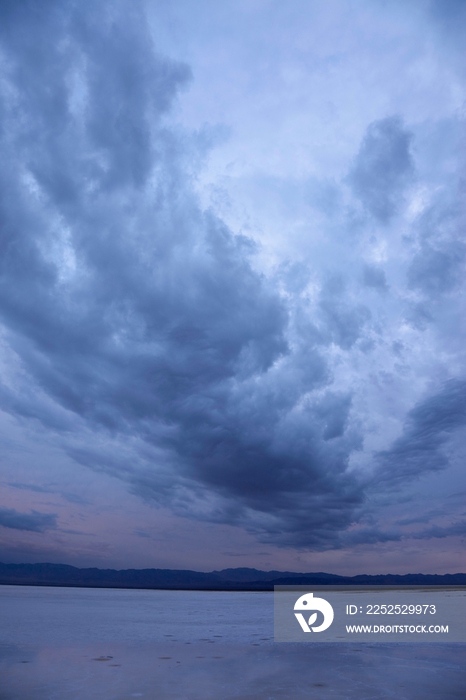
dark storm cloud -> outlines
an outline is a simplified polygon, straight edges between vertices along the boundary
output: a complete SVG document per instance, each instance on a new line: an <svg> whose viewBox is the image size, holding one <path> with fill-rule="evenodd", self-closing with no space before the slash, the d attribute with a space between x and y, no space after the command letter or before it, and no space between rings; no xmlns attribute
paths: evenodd
<svg viewBox="0 0 466 700"><path fill-rule="evenodd" d="M35 511L29 514L19 512L14 509L0 508L0 526L7 528L35 532L43 532L47 530L56 528L57 515L53 514L40 513Z"/></svg>
<svg viewBox="0 0 466 700"><path fill-rule="evenodd" d="M323 286L320 297L320 308L324 321L323 336L327 338L327 341L332 342L346 350L350 349L362 334L364 326L369 320L371 315L369 309L361 304L356 305L349 303L345 297L345 283L342 277L337 276L329 278Z"/></svg>
<svg viewBox="0 0 466 700"><path fill-rule="evenodd" d="M89 501L80 496L79 495L67 492L61 492L54 489L31 484L9 482L8 486L22 490L33 491L31 492L42 493L59 494L67 501L71 503L84 504L89 504Z"/></svg>
<svg viewBox="0 0 466 700"><path fill-rule="evenodd" d="M78 464L125 479L134 494L186 516L243 526L267 543L321 549L344 545L340 534L354 522L364 503L367 482L348 469L351 455L362 448L362 435L352 418L352 391L335 390L326 352L348 352L364 335L372 318L368 307L351 298L343 277L330 276L316 295L315 310L300 301L310 277L302 265L281 271L288 288L284 295L250 263L255 247L249 238L234 234L212 211L202 211L192 185L205 154L206 135L190 134L173 124L172 107L191 77L188 67L165 59L155 53L140 2L16 2L3 3L0 29L2 82L0 202L0 312L6 339L20 361L16 379L0 386L2 406L14 414L41 422ZM411 169L410 137L396 117L370 124L350 177L354 192L373 216L386 223L395 212ZM380 480L397 481L444 465L441 449L449 429L437 427L460 405L450 384L442 408L442 394L431 399L437 422L419 406L411 414L403 437L381 456ZM384 291L386 284L381 269L366 268L364 284ZM365 537L378 538L374 529Z"/></svg>
<svg viewBox="0 0 466 700"><path fill-rule="evenodd" d="M53 493L53 490L43 487L35 485L10 482L8 485L15 488L23 490L29 490L34 492L43 493Z"/></svg>
<svg viewBox="0 0 466 700"><path fill-rule="evenodd" d="M399 530L395 528L386 530L376 527L364 527L344 533L341 539L341 546L352 546L383 543L388 542L396 542L403 539L403 533Z"/></svg>
<svg viewBox="0 0 466 700"><path fill-rule="evenodd" d="M346 472L350 452L361 444L361 437L347 430L351 396L319 392L331 379L320 348L332 341L348 349L359 336L368 311L352 307L327 286L321 301L323 320L319 332L298 335L298 323L268 281L251 267L249 259L255 248L249 239L235 235L212 213L200 210L190 179L204 156L202 140L166 123L165 115L190 74L187 67L162 59L153 50L139 3L49 3L39 6L21 2L9 5L0 35L5 59L1 149L3 161L0 209L3 248L0 266L0 311L10 341L35 389L2 388L4 406L14 413L35 418L72 439L66 450L77 462L127 479L134 493L188 515L241 525L280 543L325 546L351 521L354 508L364 496L355 478ZM104 436L97 447L79 436L83 425Z"/></svg>
<svg viewBox="0 0 466 700"><path fill-rule="evenodd" d="M332 393L327 393L322 400L316 409L317 414L325 420L325 427L322 433L324 440L330 440L343 435L347 424L352 401L351 395L344 395Z"/></svg>
<svg viewBox="0 0 466 700"><path fill-rule="evenodd" d="M413 539L433 539L431 538L441 539L453 536L462 536L466 535L466 521L459 521L443 527L437 525L433 525L418 533L413 534Z"/></svg>
<svg viewBox="0 0 466 700"><path fill-rule="evenodd" d="M428 325L434 322L434 317L432 313L432 309L430 304L423 302L410 305L406 314L406 320L415 328L420 331L425 330Z"/></svg>
<svg viewBox="0 0 466 700"><path fill-rule="evenodd" d="M412 409L409 414L402 434L394 443L390 449L379 453L380 467L376 482L380 480L387 485L396 485L429 472L445 468L448 463L448 457L444 449L449 437L453 432L466 425L466 381L450 380L441 391L427 398Z"/></svg>
<svg viewBox="0 0 466 700"><path fill-rule="evenodd" d="M363 269L362 280L363 284L368 287L373 288L381 292L386 292L388 289L388 287L384 270L379 267L372 265L364 265Z"/></svg>
<svg viewBox="0 0 466 700"><path fill-rule="evenodd" d="M408 281L411 288L420 290L431 297L452 290L461 280L464 273L462 267L465 257L465 246L458 241L451 241L439 248L434 248L426 244L414 258L408 270Z"/></svg>
<svg viewBox="0 0 466 700"><path fill-rule="evenodd" d="M411 134L405 129L399 117L391 117L376 121L369 125L348 179L354 193L368 211L382 223L387 223L397 211L403 191L413 170L413 166L410 150Z"/></svg>
<svg viewBox="0 0 466 700"><path fill-rule="evenodd" d="M420 531L403 531L398 528L393 528L385 530L377 527L365 527L350 531L343 534L340 541L343 546L349 546L381 543L388 542L398 542L402 540L411 539L418 540L443 539L448 537L461 536L466 535L466 521L458 521L446 526L432 525Z"/></svg>

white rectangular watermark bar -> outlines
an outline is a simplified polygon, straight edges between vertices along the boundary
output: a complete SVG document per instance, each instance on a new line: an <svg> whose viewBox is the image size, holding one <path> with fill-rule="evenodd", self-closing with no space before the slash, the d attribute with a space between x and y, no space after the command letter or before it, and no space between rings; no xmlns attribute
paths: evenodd
<svg viewBox="0 0 466 700"><path fill-rule="evenodd" d="M274 640L280 642L398 642L466 642L466 587L379 587L375 588L339 586L274 586Z"/></svg>

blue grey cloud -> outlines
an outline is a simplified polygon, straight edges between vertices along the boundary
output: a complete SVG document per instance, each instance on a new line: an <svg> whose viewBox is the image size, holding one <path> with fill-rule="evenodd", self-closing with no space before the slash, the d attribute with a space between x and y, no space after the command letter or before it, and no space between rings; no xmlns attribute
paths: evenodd
<svg viewBox="0 0 466 700"><path fill-rule="evenodd" d="M368 287L373 288L381 292L386 292L388 289L385 273L383 269L374 265L369 265L365 264L363 268L362 280L364 285Z"/></svg>
<svg viewBox="0 0 466 700"><path fill-rule="evenodd" d="M431 0L430 7L432 13L437 21L451 29L459 29L466 20L466 9L463 0Z"/></svg>
<svg viewBox="0 0 466 700"><path fill-rule="evenodd" d="M11 345L24 364L35 388L26 395L3 387L4 406L15 413L34 417L63 434L73 433L73 415L94 431L108 432L109 438L138 440L139 447L126 456L69 444L67 453L90 468L107 470L128 480L134 493L189 515L240 525L284 543L320 544L331 540L337 530L347 525L363 495L355 477L346 472L350 453L360 442L360 436L346 432L351 396L306 397L331 381L321 349L330 341L349 349L358 338L369 312L362 307L353 308L326 286L321 298L322 324L313 341L297 336L290 347L289 334L296 321L270 281L254 270L250 262L255 246L246 236L236 235L212 212L200 208L190 180L204 154L196 136L163 122L178 92L191 76L188 67L159 57L153 50L139 3L44 4L23 24L27 3L10 6L0 36L6 57L3 129L0 144L3 161L0 213L4 234L0 278L0 312ZM45 395L63 409L62 423L42 405Z"/></svg>
<svg viewBox="0 0 466 700"><path fill-rule="evenodd" d="M71 503L83 504L89 504L89 501L81 496L80 495L68 492L60 492L59 490L48 487L39 486L39 485L21 483L13 482L9 482L8 486L22 490L32 491L38 493L45 493L60 494L62 498Z"/></svg>
<svg viewBox="0 0 466 700"><path fill-rule="evenodd" d="M447 526L432 525L418 533L412 535L414 539L430 539L434 538L438 539L442 539L453 536L462 536L466 535L466 520L455 522Z"/></svg>
<svg viewBox="0 0 466 700"><path fill-rule="evenodd" d="M419 531L404 531L398 527L386 529L378 527L363 527L343 534L340 541L340 546L348 546L373 544L393 542L398 542L409 539L420 540L443 539L449 537L464 536L466 533L466 521L457 521L449 525L443 526L434 524Z"/></svg>
<svg viewBox="0 0 466 700"><path fill-rule="evenodd" d="M323 286L320 296L320 309L324 320L323 337L344 349L349 350L362 334L365 325L369 320L371 316L370 310L363 304L348 303L345 297L345 280L340 276L334 276L329 278Z"/></svg>
<svg viewBox="0 0 466 700"><path fill-rule="evenodd" d="M50 529L55 529L57 525L57 514L41 513L33 510L30 514L18 512L14 509L4 508L0 508L0 526L7 528L35 532L43 532Z"/></svg>
<svg viewBox="0 0 466 700"><path fill-rule="evenodd" d="M464 273L463 265L466 249L463 243L454 240L435 248L425 244L420 252L414 257L408 270L408 281L411 288L420 290L429 296L433 296L450 291L460 282Z"/></svg>
<svg viewBox="0 0 466 700"><path fill-rule="evenodd" d="M330 178L306 179L294 197L296 180L276 179L290 208L310 205L331 228L313 232L321 246L265 275L257 262L258 244L246 235L235 233L213 209L201 206L195 183L217 130L206 125L201 132L189 131L176 122L178 99L193 78L189 67L156 52L142 2L17 2L4 2L0 10L1 79L0 146L3 167L0 173L0 315L6 344L20 367L17 380L0 383L2 409L44 428L79 465L124 479L133 494L185 516L244 527L264 541L284 546L320 549L400 537L374 528L341 537L361 516L369 490L384 489L446 466L445 442L464 417L461 383L454 382L410 411L401 438L376 456L378 467L374 480L349 467L364 443L363 381L356 376L362 363L359 350L372 351L388 323L386 347L401 355L396 312L382 265L362 265L353 233L390 222L399 211L414 171L410 132L399 117L387 117L370 123L347 176L351 192ZM409 290L433 296L460 279L461 247L421 231L417 253L408 263ZM419 322L433 318L428 302L416 299ZM83 503L71 490L61 494L70 501ZM306 243L313 237L303 225ZM366 212L361 218L355 198Z"/></svg>
<svg viewBox="0 0 466 700"><path fill-rule="evenodd" d="M430 396L413 408L408 415L402 435L397 439L389 449L379 453L379 474L375 481L381 481L386 485L397 485L432 471L437 471L446 467L448 463L448 457L444 449L451 434L466 425L466 382L462 380L449 380L441 391Z"/></svg>
<svg viewBox="0 0 466 700"><path fill-rule="evenodd" d="M397 211L404 188L413 172L413 163L410 151L411 135L404 127L400 118L395 116L373 122L368 128L348 178L353 191L368 211L382 223L387 223Z"/></svg>
<svg viewBox="0 0 466 700"><path fill-rule="evenodd" d="M15 488L23 490L29 490L34 492L43 493L53 493L52 489L32 484L28 484L11 482L8 485Z"/></svg>

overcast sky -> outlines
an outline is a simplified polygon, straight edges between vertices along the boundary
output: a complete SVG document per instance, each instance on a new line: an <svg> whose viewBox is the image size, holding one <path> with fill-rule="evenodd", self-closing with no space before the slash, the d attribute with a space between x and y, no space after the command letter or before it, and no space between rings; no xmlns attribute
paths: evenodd
<svg viewBox="0 0 466 700"><path fill-rule="evenodd" d="M466 571L465 165L466 5L462 0L291 0L108 0L3 0L0 6L0 461L1 467L0 562L62 562L79 566L215 569L237 566L340 573L440 573Z"/></svg>

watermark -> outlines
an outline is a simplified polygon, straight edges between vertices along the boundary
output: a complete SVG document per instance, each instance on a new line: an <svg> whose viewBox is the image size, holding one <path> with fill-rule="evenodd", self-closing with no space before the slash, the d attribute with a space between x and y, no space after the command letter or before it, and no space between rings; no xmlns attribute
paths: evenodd
<svg viewBox="0 0 466 700"><path fill-rule="evenodd" d="M326 600L318 597L314 598L314 594L308 592L298 598L294 606L295 615L302 629L305 633L310 632L321 632L329 628L333 621L334 617L334 612L330 603ZM320 625L311 627L316 621L318 616L317 612L312 612L306 623L305 618L302 613L295 611L302 610L307 612L316 611L320 611L323 615L323 621Z"/></svg>
<svg viewBox="0 0 466 700"><path fill-rule="evenodd" d="M326 586L321 588L310 586L276 586L274 594L274 641L288 642L466 642L466 587L452 588L428 587L379 587L375 588Z"/></svg>

